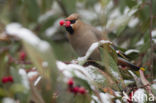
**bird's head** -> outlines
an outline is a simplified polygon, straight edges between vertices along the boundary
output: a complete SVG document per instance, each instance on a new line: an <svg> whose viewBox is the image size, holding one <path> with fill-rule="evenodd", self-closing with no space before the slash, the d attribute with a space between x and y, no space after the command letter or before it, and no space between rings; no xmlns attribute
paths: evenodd
<svg viewBox="0 0 156 103"><path fill-rule="evenodd" d="M79 15L76 13L74 13L72 14L65 19L66 20L61 20L60 23L60 25L65 27L66 29L66 31L70 32L68 33L72 35L74 32L74 26L79 18Z"/></svg>

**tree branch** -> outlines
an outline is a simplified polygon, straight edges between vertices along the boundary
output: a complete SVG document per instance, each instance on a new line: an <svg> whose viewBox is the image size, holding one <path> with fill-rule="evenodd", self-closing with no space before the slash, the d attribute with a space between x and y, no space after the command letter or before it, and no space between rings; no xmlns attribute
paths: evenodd
<svg viewBox="0 0 156 103"><path fill-rule="evenodd" d="M153 26L152 28L153 24L153 19L152 8L153 4L152 6L152 0L150 0L149 7L150 5L150 29L149 27L150 33L150 44L151 52L150 50L151 54L150 52L151 56L151 60L150 58L151 64L150 68L151 66L151 79L153 80L154 75L153 70L153 47L152 36L152 32Z"/></svg>
<svg viewBox="0 0 156 103"><path fill-rule="evenodd" d="M67 18L68 14L67 10L66 10L64 5L63 4L60 0L56 0L56 1L62 10L64 14L64 16L66 16Z"/></svg>

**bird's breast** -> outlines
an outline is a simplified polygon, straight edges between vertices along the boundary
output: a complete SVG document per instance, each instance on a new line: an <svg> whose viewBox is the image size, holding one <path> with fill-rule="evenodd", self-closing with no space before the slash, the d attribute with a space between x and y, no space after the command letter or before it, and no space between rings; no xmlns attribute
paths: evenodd
<svg viewBox="0 0 156 103"><path fill-rule="evenodd" d="M82 29L83 32L80 31L82 30L77 30L79 31L75 31L73 35L70 35L69 33L68 39L69 37L69 42L70 42L73 48L78 54L80 56L84 56L89 48L92 44L93 43L98 41L96 37L94 36L96 35L92 35L92 31L91 33L88 29L88 31L83 31ZM99 58L99 53L97 49L92 55L92 58L95 59Z"/></svg>

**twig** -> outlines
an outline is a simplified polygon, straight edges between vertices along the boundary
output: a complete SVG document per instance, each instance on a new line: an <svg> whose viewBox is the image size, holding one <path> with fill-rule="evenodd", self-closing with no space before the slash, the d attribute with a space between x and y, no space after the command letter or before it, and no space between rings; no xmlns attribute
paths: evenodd
<svg viewBox="0 0 156 103"><path fill-rule="evenodd" d="M145 87L145 88L148 93L151 94L154 96L153 92L152 94L152 90L151 86L148 86L149 83L150 85L150 83L146 78L144 75L144 72L141 70L139 70L140 75L140 79L141 79L143 85L148 85ZM155 98L156 100L156 97Z"/></svg>
<svg viewBox="0 0 156 103"><path fill-rule="evenodd" d="M64 5L63 4L60 0L56 0L56 1L62 10L64 14L64 16L66 16L67 18L68 14L68 13Z"/></svg>
<svg viewBox="0 0 156 103"><path fill-rule="evenodd" d="M141 88L146 88L147 86L151 86L151 85L156 83L156 81L154 81L149 84L144 85L139 87L135 87L136 89Z"/></svg>
<svg viewBox="0 0 156 103"><path fill-rule="evenodd" d="M150 32L150 41L151 53L150 52L151 56L151 61L150 59L151 63L151 67L150 65L151 69L151 78L153 81L153 75L154 77L153 70L153 49L152 36L152 30L153 20L152 7L152 0L150 0L149 7L150 5L150 30L149 28Z"/></svg>

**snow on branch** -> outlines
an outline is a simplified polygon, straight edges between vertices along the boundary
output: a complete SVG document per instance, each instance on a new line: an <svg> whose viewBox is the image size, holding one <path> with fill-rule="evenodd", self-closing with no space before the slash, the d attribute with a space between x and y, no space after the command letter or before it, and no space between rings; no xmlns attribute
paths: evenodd
<svg viewBox="0 0 156 103"><path fill-rule="evenodd" d="M8 24L6 27L6 34L10 35L11 36L15 36L23 40L31 45L33 45L35 47L39 48L39 50L44 52L45 51L49 48L50 48L50 45L45 41L39 39L36 35L37 34L35 34L30 30L26 28L22 27L23 26L17 23L10 23L12 24Z"/></svg>
<svg viewBox="0 0 156 103"><path fill-rule="evenodd" d="M96 42L92 44L86 53L84 57L79 57L78 59L78 63L82 65L83 64L84 64L93 52L100 46L104 44L111 44L113 43L107 40L102 40L97 42Z"/></svg>

